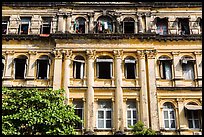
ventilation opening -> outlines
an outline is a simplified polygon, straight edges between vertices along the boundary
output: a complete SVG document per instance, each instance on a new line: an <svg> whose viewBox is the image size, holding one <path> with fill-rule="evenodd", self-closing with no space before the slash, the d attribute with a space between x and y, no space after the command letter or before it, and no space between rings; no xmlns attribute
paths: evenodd
<svg viewBox="0 0 204 137"><path fill-rule="evenodd" d="M25 77L25 73L26 59L20 59L16 58L15 61L15 79L24 79Z"/></svg>
<svg viewBox="0 0 204 137"><path fill-rule="evenodd" d="M48 60L38 60L38 77L36 78L41 79L47 79L48 77L47 78L48 66Z"/></svg>
<svg viewBox="0 0 204 137"><path fill-rule="evenodd" d="M124 22L124 33L134 33L134 22Z"/></svg>
<svg viewBox="0 0 204 137"><path fill-rule="evenodd" d="M133 63L125 63L126 77L128 79L135 79L135 64Z"/></svg>
<svg viewBox="0 0 204 137"><path fill-rule="evenodd" d="M111 63L109 62L98 62L98 78L105 79L110 79L111 77Z"/></svg>

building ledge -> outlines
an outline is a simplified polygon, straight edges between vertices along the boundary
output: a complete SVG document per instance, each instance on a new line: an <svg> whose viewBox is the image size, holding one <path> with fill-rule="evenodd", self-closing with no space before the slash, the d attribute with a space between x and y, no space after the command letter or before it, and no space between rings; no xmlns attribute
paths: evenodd
<svg viewBox="0 0 204 137"><path fill-rule="evenodd" d="M29 40L50 39L111 39L109 40L116 39L138 39L142 41L145 40L150 40L165 41L169 40L170 41L177 40L175 41L182 40L189 40L187 41L194 40L202 40L202 35L200 34L182 35L170 35L172 34L164 35L159 35L154 33L128 34L79 34L61 33L53 33L55 34L50 34L50 35L45 37L40 35L40 34L33 35L29 35L9 34L2 34L2 40Z"/></svg>
<svg viewBox="0 0 204 137"><path fill-rule="evenodd" d="M185 90L198 91L202 91L202 87L157 87L157 90L168 90L172 91L177 90Z"/></svg>

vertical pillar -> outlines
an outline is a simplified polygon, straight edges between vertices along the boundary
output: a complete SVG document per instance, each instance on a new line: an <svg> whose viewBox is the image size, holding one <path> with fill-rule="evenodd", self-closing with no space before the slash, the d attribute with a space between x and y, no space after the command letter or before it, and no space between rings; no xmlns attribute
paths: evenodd
<svg viewBox="0 0 204 137"><path fill-rule="evenodd" d="M54 68L54 72L53 85L53 90L61 89L61 85L62 73L62 55L60 50L58 49L56 50L53 51L53 52L55 56Z"/></svg>
<svg viewBox="0 0 204 137"><path fill-rule="evenodd" d="M150 125L151 129L156 130L154 131L159 131L159 119L158 114L159 116L158 109L157 104L158 104L157 100L157 96L156 79L156 73L155 71L156 67L155 62L156 64L155 59L156 52L154 51L148 51L147 54L148 71L147 75L148 73L148 80L149 100L150 118Z"/></svg>
<svg viewBox="0 0 204 137"><path fill-rule="evenodd" d="M93 90L94 82L94 65L95 51L91 50L88 50L86 51L87 55L87 84L86 101L85 119L86 123L85 124L86 131L89 131L94 132L94 117L96 117L92 114L94 114L94 88Z"/></svg>
<svg viewBox="0 0 204 137"><path fill-rule="evenodd" d="M140 113L141 111L140 116L141 120L147 128L148 126L149 128L149 119L148 104L147 87L147 82L146 69L145 56L144 51L140 50L142 51L137 51L137 55L139 59L139 83L141 88L140 91Z"/></svg>
<svg viewBox="0 0 204 137"><path fill-rule="evenodd" d="M69 34L71 31L71 18L72 14L71 13L67 13L66 27L66 30Z"/></svg>
<svg viewBox="0 0 204 137"><path fill-rule="evenodd" d="M64 56L64 69L63 73L64 71L63 75L64 73L63 78L64 80L63 83L64 81L63 86L64 91L65 89L66 104L69 104L69 92L70 78L70 67L71 61L72 51L70 50L65 50L64 53L65 53Z"/></svg>
<svg viewBox="0 0 204 137"><path fill-rule="evenodd" d="M173 58L173 68L174 72L173 70L174 74L173 75L174 81L173 85L176 86L182 85L181 84L181 82L180 84L178 80L181 80L183 76L182 75L182 66L180 64L180 59L179 52L172 52Z"/></svg>
<svg viewBox="0 0 204 137"><path fill-rule="evenodd" d="M36 51L29 51L29 62L28 69L27 78L29 79L33 79L35 78L34 74L35 76L35 61L37 61L35 55L36 57Z"/></svg>
<svg viewBox="0 0 204 137"><path fill-rule="evenodd" d="M64 29L62 28L64 27L63 22L63 14L58 14L58 30L57 28L58 32L62 33Z"/></svg>
<svg viewBox="0 0 204 137"><path fill-rule="evenodd" d="M42 33L40 32L40 28L42 23L42 18L38 15L33 15L31 21L31 34L38 34Z"/></svg>
<svg viewBox="0 0 204 137"><path fill-rule="evenodd" d="M90 17L89 24L89 32L92 33L94 32L94 12L92 12L87 15Z"/></svg>
<svg viewBox="0 0 204 137"><path fill-rule="evenodd" d="M8 33L11 34L18 34L18 30L20 23L20 16L18 15L11 15L9 20L10 24L9 23Z"/></svg>
<svg viewBox="0 0 204 137"><path fill-rule="evenodd" d="M138 17L138 27L139 33L143 33L144 31L144 25L143 21L142 16L143 13L137 13Z"/></svg>
<svg viewBox="0 0 204 137"><path fill-rule="evenodd" d="M14 51L6 51L6 57L7 55L6 60L5 68L6 66L5 71L5 77L3 78L7 79L11 79L12 77L12 67L15 67L13 66L14 62L13 64L13 59Z"/></svg>
<svg viewBox="0 0 204 137"><path fill-rule="evenodd" d="M146 32L151 33L151 31L152 27L151 29L152 23L151 12L147 12L146 14L145 12L146 22Z"/></svg>
<svg viewBox="0 0 204 137"><path fill-rule="evenodd" d="M121 22L120 15L121 17L120 13L117 13L115 14L116 18L116 33L121 33L120 28Z"/></svg>
<svg viewBox="0 0 204 137"><path fill-rule="evenodd" d="M196 64L197 76L196 77L198 82L198 86L201 87L202 87L202 56L201 51L197 51L199 52L194 52L194 53L196 60Z"/></svg>
<svg viewBox="0 0 204 137"><path fill-rule="evenodd" d="M122 57L121 59L123 52L123 51L118 50L114 50L113 52L115 56L115 84L116 88L115 93L115 127L116 131L123 131L124 133L124 127L123 110L123 99L122 82Z"/></svg>
<svg viewBox="0 0 204 137"><path fill-rule="evenodd" d="M169 34L178 34L178 30L177 32L178 27L178 23L175 17L174 16L170 16L169 19L169 25L168 26L169 30Z"/></svg>
<svg viewBox="0 0 204 137"><path fill-rule="evenodd" d="M177 119L177 124L176 122L178 130L186 129L189 128L185 125L189 125L188 124L186 120L184 109L184 105L183 101L185 101L181 98L177 99L176 99L178 107L177 110L177 117L176 115Z"/></svg>

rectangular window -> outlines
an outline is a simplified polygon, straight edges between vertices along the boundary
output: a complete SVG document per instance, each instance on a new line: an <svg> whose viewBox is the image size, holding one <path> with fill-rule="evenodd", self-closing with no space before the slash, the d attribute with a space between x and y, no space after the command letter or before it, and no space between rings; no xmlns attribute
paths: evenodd
<svg viewBox="0 0 204 137"><path fill-rule="evenodd" d="M97 77L101 79L111 79L112 77L112 64L113 60L111 59L98 59L96 60L97 62Z"/></svg>
<svg viewBox="0 0 204 137"><path fill-rule="evenodd" d="M124 29L124 33L134 33L134 24L136 23L132 22L123 22L124 27L123 25Z"/></svg>
<svg viewBox="0 0 204 137"><path fill-rule="evenodd" d="M166 19L157 19L157 23L156 24L157 28L156 32L158 32L156 33L160 35L164 35L168 34L168 20Z"/></svg>
<svg viewBox="0 0 204 137"><path fill-rule="evenodd" d="M161 62L160 60L160 75L162 79L168 79L168 80L172 79L172 74L171 65L171 61L166 60L162 60Z"/></svg>
<svg viewBox="0 0 204 137"><path fill-rule="evenodd" d="M188 110L187 116L188 118L188 122L189 128L194 129L199 129L200 127L200 121L199 116L199 112L195 110L193 111Z"/></svg>
<svg viewBox="0 0 204 137"><path fill-rule="evenodd" d="M136 101L127 101L127 127L129 127L135 125L137 121L137 117L136 106Z"/></svg>
<svg viewBox="0 0 204 137"><path fill-rule="evenodd" d="M38 70L37 77L39 79L48 79L49 65L49 60L44 60L38 59L37 62L37 66Z"/></svg>
<svg viewBox="0 0 204 137"><path fill-rule="evenodd" d="M85 62L82 60L75 60L74 63L74 78L79 79L83 79L84 75L84 68Z"/></svg>
<svg viewBox="0 0 204 137"><path fill-rule="evenodd" d="M168 129L175 129L175 115L174 110L168 109L170 110L165 110L163 111L164 117L164 127Z"/></svg>
<svg viewBox="0 0 204 137"><path fill-rule="evenodd" d="M15 79L25 79L26 73L27 63L26 59L21 59L17 58L13 61L15 61Z"/></svg>
<svg viewBox="0 0 204 137"><path fill-rule="evenodd" d="M2 34L7 34L8 32L9 18L10 17L2 17Z"/></svg>
<svg viewBox="0 0 204 137"><path fill-rule="evenodd" d="M74 107L75 105L74 111L75 109L75 114L80 117L81 120L83 120L83 101L81 100L74 100L73 103ZM78 124L77 122L75 128L78 129L82 129L83 125L83 124L78 122Z"/></svg>
<svg viewBox="0 0 204 137"><path fill-rule="evenodd" d="M31 18L27 17L23 17L22 19L21 17L21 23L19 29L19 34L29 34L30 28L30 26Z"/></svg>
<svg viewBox="0 0 204 137"><path fill-rule="evenodd" d="M194 66L193 62L186 61L188 62L186 63L182 63L183 75L184 79L187 80L193 80L194 78Z"/></svg>
<svg viewBox="0 0 204 137"><path fill-rule="evenodd" d="M111 101L100 100L98 103L98 107L97 118L97 128L102 129L110 129L112 126L112 105Z"/></svg>
<svg viewBox="0 0 204 137"><path fill-rule="evenodd" d="M136 69L135 64L136 66L135 60L131 60L125 59L125 77L128 79L135 79L136 75L135 70Z"/></svg>
<svg viewBox="0 0 204 137"><path fill-rule="evenodd" d="M178 23L179 25L179 31L181 35L190 34L189 21L189 19L187 18L180 18Z"/></svg>
<svg viewBox="0 0 204 137"><path fill-rule="evenodd" d="M42 21L41 31L41 34L50 34L51 30L51 22L52 18L48 17L43 17L42 19L43 23Z"/></svg>

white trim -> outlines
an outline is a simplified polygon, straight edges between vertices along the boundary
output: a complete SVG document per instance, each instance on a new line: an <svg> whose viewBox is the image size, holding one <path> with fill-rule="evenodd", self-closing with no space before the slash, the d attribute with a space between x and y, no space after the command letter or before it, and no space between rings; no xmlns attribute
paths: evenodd
<svg viewBox="0 0 204 137"><path fill-rule="evenodd" d="M172 108L167 108L169 109L163 108L162 112L163 118L163 122L164 126L163 124L164 128L164 129L169 130L176 130L176 119L175 110ZM173 120L175 121L175 128L171 128L170 125L171 127L170 121ZM164 111L167 111L168 119L165 119L164 116ZM174 115L174 119L170 118L170 112L173 111ZM169 120L168 121L169 128L166 128L165 125L165 120Z"/></svg>
<svg viewBox="0 0 204 137"><path fill-rule="evenodd" d="M97 111L96 121L96 125L97 129L104 129L102 130L107 129L112 129L112 109L110 108L99 108ZM104 124L103 127L105 128L99 128L98 124L98 120L103 120ZM106 128L106 121L109 120L111 121L111 127L110 128ZM98 112L101 111L102 111L104 115L103 114L103 118L99 119L98 116ZM106 116L106 112L109 111L111 112L111 118L108 118L107 120Z"/></svg>
<svg viewBox="0 0 204 137"><path fill-rule="evenodd" d="M97 57L96 62L113 62L113 59L102 59L98 58Z"/></svg>

